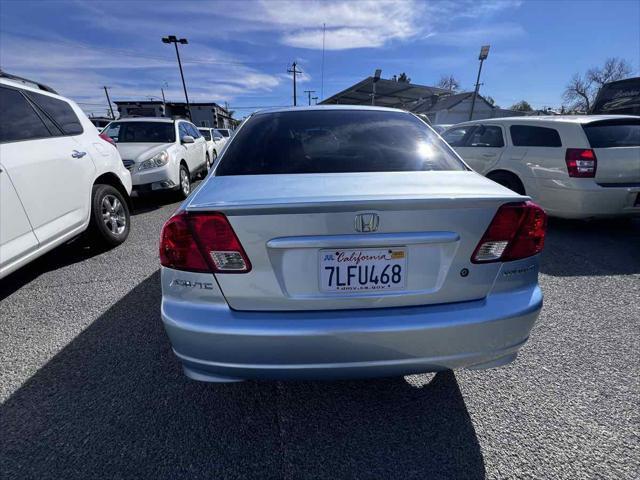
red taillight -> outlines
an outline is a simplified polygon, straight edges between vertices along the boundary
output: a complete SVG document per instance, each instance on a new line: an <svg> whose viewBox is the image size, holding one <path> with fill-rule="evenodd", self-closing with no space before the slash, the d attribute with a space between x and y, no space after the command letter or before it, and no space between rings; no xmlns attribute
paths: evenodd
<svg viewBox="0 0 640 480"><path fill-rule="evenodd" d="M160 260L162 265L174 269L198 272L231 273L245 273L251 270L251 265L245 252L226 217L220 213L190 213L182 212L168 219L162 230L160 244Z"/></svg>
<svg viewBox="0 0 640 480"><path fill-rule="evenodd" d="M595 153L592 149L586 149L568 148L566 152L565 159L569 176L579 178L591 178L595 177L597 165L597 159Z"/></svg>
<svg viewBox="0 0 640 480"><path fill-rule="evenodd" d="M116 145L115 141L110 137L104 133L100 133L99 136L101 139L109 143L115 147Z"/></svg>
<svg viewBox="0 0 640 480"><path fill-rule="evenodd" d="M513 203L502 205L498 210L487 230L478 244L471 258L472 263L486 263L500 261L512 261L528 257L539 253L543 248L546 229L547 217L543 209L532 202L528 201L523 203Z"/></svg>

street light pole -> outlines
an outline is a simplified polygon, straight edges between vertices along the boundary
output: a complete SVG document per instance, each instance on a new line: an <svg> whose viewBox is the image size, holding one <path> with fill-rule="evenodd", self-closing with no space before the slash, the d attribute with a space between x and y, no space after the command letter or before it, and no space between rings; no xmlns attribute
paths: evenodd
<svg viewBox="0 0 640 480"><path fill-rule="evenodd" d="M481 46L481 50L479 56L480 63L474 92L472 100L471 110L470 111L469 120L472 120L475 105L480 85L480 78L483 62L487 58L490 47L489 45Z"/></svg>
<svg viewBox="0 0 640 480"><path fill-rule="evenodd" d="M191 112L189 100L185 81L178 47L178 43L183 44L188 44L188 40L185 38L181 38L179 39L173 35L162 38L162 42L168 44L172 43L174 44L182 82L185 96L188 117L191 119Z"/></svg>

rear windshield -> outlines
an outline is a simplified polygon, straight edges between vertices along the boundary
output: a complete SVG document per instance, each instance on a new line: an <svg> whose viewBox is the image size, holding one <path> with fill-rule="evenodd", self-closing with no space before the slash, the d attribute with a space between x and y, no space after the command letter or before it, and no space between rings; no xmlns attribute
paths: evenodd
<svg viewBox="0 0 640 480"><path fill-rule="evenodd" d="M408 113L380 111L354 110L318 110L259 114L249 119L233 138L215 175L289 174L318 173L419 171L440 170L463 170L467 169L451 150L425 123Z"/></svg>
<svg viewBox="0 0 640 480"><path fill-rule="evenodd" d="M205 129L199 129L199 131L206 140L211 140L211 135L209 130Z"/></svg>
<svg viewBox="0 0 640 480"><path fill-rule="evenodd" d="M640 146L640 121L632 123L616 124L602 124L584 125L583 127L592 148L632 147Z"/></svg>
<svg viewBox="0 0 640 480"><path fill-rule="evenodd" d="M112 122L103 132L117 143L169 143L175 141L175 128L173 123L161 122Z"/></svg>

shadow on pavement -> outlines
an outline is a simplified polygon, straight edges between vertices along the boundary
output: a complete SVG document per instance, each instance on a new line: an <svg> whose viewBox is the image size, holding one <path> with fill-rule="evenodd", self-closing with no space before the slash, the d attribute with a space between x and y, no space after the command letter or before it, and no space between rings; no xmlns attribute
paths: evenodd
<svg viewBox="0 0 640 480"><path fill-rule="evenodd" d="M92 246L85 236L81 235L70 242L57 247L38 258L4 278L0 280L0 301L34 280L43 274L63 267L84 261L108 251L109 249L93 245Z"/></svg>
<svg viewBox="0 0 640 480"><path fill-rule="evenodd" d="M172 353L159 319L160 297L158 271L115 304L35 374L0 407L0 470L4 479L49 478L62 479L119 478L189 479L212 478L485 478L485 468L479 444L454 375L449 372L438 374L431 383L420 387L410 385L403 378L336 382L253 382L219 385L187 381Z"/></svg>
<svg viewBox="0 0 640 480"><path fill-rule="evenodd" d="M549 222L548 231L540 267L541 273L554 276L591 276L636 274L640 272L640 218L582 221L551 218Z"/></svg>

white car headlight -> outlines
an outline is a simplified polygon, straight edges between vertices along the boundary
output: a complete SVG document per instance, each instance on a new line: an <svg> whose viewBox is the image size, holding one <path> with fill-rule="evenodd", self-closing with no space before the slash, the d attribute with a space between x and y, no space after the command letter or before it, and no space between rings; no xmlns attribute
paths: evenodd
<svg viewBox="0 0 640 480"><path fill-rule="evenodd" d="M147 169L160 167L166 165L169 159L169 155L167 151L163 151L142 162L139 167L139 170L143 170Z"/></svg>

